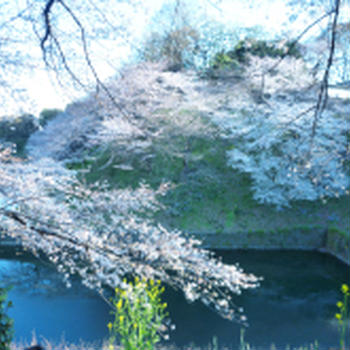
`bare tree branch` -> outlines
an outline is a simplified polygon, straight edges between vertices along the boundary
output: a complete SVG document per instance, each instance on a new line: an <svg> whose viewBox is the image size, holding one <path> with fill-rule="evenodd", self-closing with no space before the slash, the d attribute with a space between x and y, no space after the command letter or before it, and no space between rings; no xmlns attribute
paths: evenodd
<svg viewBox="0 0 350 350"><path fill-rule="evenodd" d="M332 10L326 13L307 26L291 43L286 51L281 56L278 61L268 68L261 73L261 83L259 100L267 104L269 103L264 99L265 75L270 73L274 71L280 64L290 53L296 46L297 44L307 32L324 19L332 15L332 14L337 10L333 9Z"/></svg>
<svg viewBox="0 0 350 350"><path fill-rule="evenodd" d="M114 97L106 86L100 79L91 60L88 50L87 45L85 33L85 30L83 26L76 15L73 12L65 3L63 0L58 0L70 15L76 24L79 28L81 36L81 40L83 45L83 48L85 59L89 68L93 75L98 86L102 86L101 87L110 99L116 108L121 112L123 116L128 118L128 116L124 110L120 105L115 99Z"/></svg>
<svg viewBox="0 0 350 350"><path fill-rule="evenodd" d="M286 56L288 56L292 49L294 49L297 43L301 40L304 35L316 25L324 19L332 15L332 14L337 10L333 9L332 10L326 13L317 19L305 28L292 42L285 53L282 55L278 62L271 67L267 69L264 73L269 73L275 69L281 62Z"/></svg>
<svg viewBox="0 0 350 350"><path fill-rule="evenodd" d="M44 57L44 61L46 61L46 53L45 44L51 35L52 33L50 17L50 12L56 0L48 0L44 9L43 13L45 24L45 33L42 39L40 44Z"/></svg>
<svg viewBox="0 0 350 350"><path fill-rule="evenodd" d="M312 127L312 131L311 135L312 143L315 136L317 127L318 121L327 104L328 98L328 84L329 74L333 61L334 54L335 48L335 44L337 29L337 21L339 13L340 4L340 0L336 0L332 25L331 36L331 46L330 46L326 69L325 69L319 92L318 97L317 103L315 111L313 124Z"/></svg>

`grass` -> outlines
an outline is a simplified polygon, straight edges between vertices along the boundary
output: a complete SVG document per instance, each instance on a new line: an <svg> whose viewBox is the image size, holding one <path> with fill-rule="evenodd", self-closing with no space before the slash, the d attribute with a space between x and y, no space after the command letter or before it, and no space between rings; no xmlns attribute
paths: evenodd
<svg viewBox="0 0 350 350"><path fill-rule="evenodd" d="M218 338L214 336L211 343L206 346L197 346L193 343L183 346L177 346L173 344L159 344L155 346L155 350L327 350L316 342L307 345L296 347L291 347L289 344L284 347L276 347L273 343L268 347L257 347L250 344L244 339L244 333L241 333L241 340L239 345L235 348L220 345ZM95 343L88 343L81 341L77 344L68 342L62 339L59 343L55 343L44 338L42 338L41 345L46 350L109 350L107 341L103 342L102 346ZM20 342L22 343L12 343L10 347L13 350L22 350L30 346L38 343L35 337L31 344ZM116 350L123 350L123 346L118 346L113 349Z"/></svg>
<svg viewBox="0 0 350 350"><path fill-rule="evenodd" d="M311 344L298 347L292 347L288 345L284 347L276 347L273 343L268 347L258 347L250 345L244 338L244 332L241 331L241 335L240 344L235 348L220 345L218 338L214 336L211 343L206 346L198 346L193 343L183 346L177 346L169 342L169 344L159 344L155 346L155 350L278 350L321 350L325 349L317 343L317 341ZM46 350L109 350L108 343L107 341L103 341L102 346L97 343L89 343L81 341L78 343L72 343L62 340L57 343L48 340L44 338L39 342L34 335L31 343L16 342L11 344L10 349L13 350L22 350L33 345L40 344ZM123 346L116 346L113 350L123 350Z"/></svg>
<svg viewBox="0 0 350 350"><path fill-rule="evenodd" d="M144 161L137 155L119 153L111 166L104 167L113 152L112 147L101 153L95 152L96 160L70 164L69 167L77 170L91 168L88 172L81 175L89 182L104 179L108 180L112 186L135 188L142 180L155 188L165 181L171 182L176 185L165 197L161 199L166 206L165 210L157 213L155 219L170 228L178 228L188 232L207 233L254 232L262 229L266 231L274 231L303 226L308 227L318 226L325 227L333 227L347 234L350 232L350 215L349 196L345 196L338 199L330 199L325 205L320 201L302 201L294 202L292 207L278 211L272 206L259 204L252 198L251 181L248 175L239 173L226 165L226 151L232 146L226 141L218 138L210 139L203 136L189 139L185 137L177 137L167 140L168 144L163 140L152 146L152 157ZM126 163L131 164L132 170L124 170L116 168L112 165ZM186 111L181 111L184 116Z"/></svg>
<svg viewBox="0 0 350 350"><path fill-rule="evenodd" d="M130 187L135 188L142 181L156 189L162 182L170 182L174 185L160 201L166 206L155 214L154 219L169 229L179 229L187 233L200 234L225 234L219 239L223 246L233 246L228 235L234 232L237 242L237 235L242 234L242 243L245 248L255 244L263 246L275 245L285 248L294 248L293 244L315 248L319 247L319 235L331 229L325 247L343 258L347 256L342 247L348 247L350 243L350 215L349 196L328 200L326 204L320 201L302 201L294 202L291 207L277 211L274 206L256 203L251 190L252 181L249 175L241 173L227 166L226 152L232 148L232 142L216 135L216 130L209 123L206 117L195 109L188 108L177 110L161 108L155 111L149 123L156 130L165 128L165 132L157 139L152 140L151 148L142 154L126 153L112 145L102 152L95 150L92 154L96 159L70 164L71 169L90 169L82 175L88 183L104 179L114 186L121 188ZM346 237L345 241L332 233L333 229L340 231ZM124 170L114 166L120 164L128 164L131 170ZM296 243L289 237L300 237L301 242ZM244 117L248 112L242 109L240 112ZM106 167L108 163L113 155L113 163ZM287 237L281 240L276 234ZM212 242L214 238L209 238L208 243Z"/></svg>

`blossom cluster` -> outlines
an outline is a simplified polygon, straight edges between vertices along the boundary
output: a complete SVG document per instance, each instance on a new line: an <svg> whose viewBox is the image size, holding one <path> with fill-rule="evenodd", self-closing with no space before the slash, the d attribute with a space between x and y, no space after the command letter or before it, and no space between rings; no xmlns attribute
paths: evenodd
<svg viewBox="0 0 350 350"><path fill-rule="evenodd" d="M110 189L107 183L96 183L90 186L82 184L77 180L74 173L51 159L43 158L35 162L9 159L8 154L0 159L0 189L2 198L0 206L1 231L17 240L26 248L36 253L44 253L57 267L69 285L70 275L80 275L83 283L102 292L104 287L123 287L123 277L127 275L137 275L149 279L160 280L177 289L183 290L188 300L193 301L199 299L225 317L245 322L241 311L231 303L231 293L239 293L244 289L257 287L260 278L245 273L236 266L224 264L208 251L200 247L200 241L186 237L179 231L170 231L148 218L145 214L158 208L157 196L165 193L168 185L163 185L156 191L143 184L137 189Z"/></svg>
<svg viewBox="0 0 350 350"><path fill-rule="evenodd" d="M348 126L345 120L335 118L330 113L325 113L319 122L317 132L314 138L311 137L312 119L309 114L293 123L288 123L272 116L256 113L256 115L245 118L238 118L232 121L230 131L233 137L233 148L227 152L228 164L234 168L250 174L253 182L252 188L254 198L261 203L270 203L280 207L289 205L291 201L300 200L310 200L325 199L329 197L338 197L348 192L349 179L346 175L346 158L349 154L346 135Z"/></svg>
<svg viewBox="0 0 350 350"><path fill-rule="evenodd" d="M245 75L251 85L251 93L259 94L257 103L237 111L233 114L217 115L212 117L213 122L223 130L223 136L229 139L232 145L227 152L227 164L237 170L251 175L253 196L258 202L272 204L279 208L290 205L293 200L325 200L331 197L338 197L348 193L349 179L346 175L349 165L349 126L346 114L346 104L332 102L319 116L315 125L315 102L317 95L311 74L300 59L288 58L278 63L276 59L268 58L251 57L252 66L247 68ZM271 72L267 67L275 67Z"/></svg>

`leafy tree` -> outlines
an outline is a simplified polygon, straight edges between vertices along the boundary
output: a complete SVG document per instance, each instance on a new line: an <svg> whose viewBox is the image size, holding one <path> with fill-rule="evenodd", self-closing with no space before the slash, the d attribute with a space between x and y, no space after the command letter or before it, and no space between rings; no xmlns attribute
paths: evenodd
<svg viewBox="0 0 350 350"><path fill-rule="evenodd" d="M10 344L12 340L13 336L13 320L9 317L7 313L9 308L12 306L11 302L6 300L7 299L7 295L8 289L6 288L0 287L0 350L9 350L10 348Z"/></svg>

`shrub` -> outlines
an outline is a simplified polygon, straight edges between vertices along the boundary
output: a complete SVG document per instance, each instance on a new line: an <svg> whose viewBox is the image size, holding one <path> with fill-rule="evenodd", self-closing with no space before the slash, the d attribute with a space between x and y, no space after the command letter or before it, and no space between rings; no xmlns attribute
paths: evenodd
<svg viewBox="0 0 350 350"><path fill-rule="evenodd" d="M155 344L160 341L160 332L163 325L163 321L167 314L165 311L166 303L162 303L160 296L164 291L164 287L160 287L160 281L155 282L152 280L146 281L145 279L141 280L136 277L134 283L130 282L128 284L124 281L126 289L115 288L116 296L112 301L114 308L114 322L107 325L110 333L109 344L109 349L113 350L116 338L116 334L120 335L122 344L125 350L149 350L154 349Z"/></svg>
<svg viewBox="0 0 350 350"><path fill-rule="evenodd" d="M62 110L58 109L45 109L43 110L42 110L39 116L39 123L41 127L44 127L50 120L54 119L57 115L58 114L62 112Z"/></svg>
<svg viewBox="0 0 350 350"><path fill-rule="evenodd" d="M10 350L10 344L12 340L13 336L13 320L7 315L8 309L12 306L11 302L6 300L7 298L7 294L8 290L9 289L0 287L0 350Z"/></svg>
<svg viewBox="0 0 350 350"><path fill-rule="evenodd" d="M301 53L295 42L269 42L264 40L246 39L238 42L232 50L226 50L218 52L214 57L211 63L212 68L233 68L240 64L249 64L249 55L256 56L261 58L268 57L276 58L278 57L291 56L297 58L301 58Z"/></svg>
<svg viewBox="0 0 350 350"><path fill-rule="evenodd" d="M31 134L37 130L37 124L36 120L34 116L30 114L24 114L17 117L5 117L1 118L0 123L0 138L7 142L11 142L17 145L17 151L21 152Z"/></svg>
<svg viewBox="0 0 350 350"><path fill-rule="evenodd" d="M212 68L216 69L225 67L231 69L238 68L240 63L241 63L240 60L231 56L229 51L228 53L221 51L215 55L212 65Z"/></svg>

